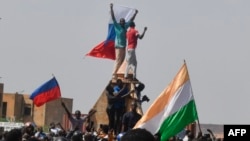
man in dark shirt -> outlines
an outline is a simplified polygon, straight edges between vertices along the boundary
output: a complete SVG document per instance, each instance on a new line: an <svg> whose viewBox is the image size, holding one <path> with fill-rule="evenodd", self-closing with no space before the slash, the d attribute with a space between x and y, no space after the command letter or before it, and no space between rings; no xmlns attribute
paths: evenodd
<svg viewBox="0 0 250 141"><path fill-rule="evenodd" d="M122 132L126 132L130 130L134 127L137 122L138 121L139 121L142 116L138 113L137 112L137 104L136 102L132 102L130 106L131 106L131 111L127 112L123 115L122 124Z"/></svg>
<svg viewBox="0 0 250 141"><path fill-rule="evenodd" d="M121 129L121 125L122 117L125 112L126 107L125 102L125 97L128 95L129 91L127 84L123 83L121 79L117 79L116 83L113 88L113 94L116 98L113 104L113 109L114 109L113 113L114 119L114 128L115 134L120 133Z"/></svg>

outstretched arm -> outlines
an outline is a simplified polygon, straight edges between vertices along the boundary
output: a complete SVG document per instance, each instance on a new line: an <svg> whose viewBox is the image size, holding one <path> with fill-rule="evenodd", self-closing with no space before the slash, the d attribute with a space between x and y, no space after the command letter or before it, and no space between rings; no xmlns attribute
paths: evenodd
<svg viewBox="0 0 250 141"><path fill-rule="evenodd" d="M129 95L130 95L130 94L135 92L135 90L132 90L130 91L125 94L119 97L123 98Z"/></svg>
<svg viewBox="0 0 250 141"><path fill-rule="evenodd" d="M113 4L113 3L110 4L111 16L111 17L113 21L117 21L116 20L114 15Z"/></svg>
<svg viewBox="0 0 250 141"><path fill-rule="evenodd" d="M96 110L95 109L91 109L88 114L87 116L88 118L92 116L92 115L96 113Z"/></svg>
<svg viewBox="0 0 250 141"><path fill-rule="evenodd" d="M144 27L143 33L138 36L139 39L142 39L143 38L145 33L147 29L147 27Z"/></svg>
<svg viewBox="0 0 250 141"><path fill-rule="evenodd" d="M65 103L63 101L61 104L62 106L65 110L69 118L72 116L71 114L65 105Z"/></svg>
<svg viewBox="0 0 250 141"><path fill-rule="evenodd" d="M130 21L134 21L135 18L138 12L138 10L136 9L134 14L131 18Z"/></svg>
<svg viewBox="0 0 250 141"><path fill-rule="evenodd" d="M118 92L114 93L116 96L121 97L121 93L126 89L128 89L128 84L123 84L122 90L121 88Z"/></svg>
<svg viewBox="0 0 250 141"><path fill-rule="evenodd" d="M213 141L215 141L216 138L212 131L209 129L206 130L211 134Z"/></svg>

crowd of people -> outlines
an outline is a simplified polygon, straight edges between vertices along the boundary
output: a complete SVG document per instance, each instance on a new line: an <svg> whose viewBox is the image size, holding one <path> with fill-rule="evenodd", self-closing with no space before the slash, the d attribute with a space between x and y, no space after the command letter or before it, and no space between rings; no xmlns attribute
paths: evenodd
<svg viewBox="0 0 250 141"><path fill-rule="evenodd" d="M48 133L44 133L41 127L34 127L34 126L30 124L31 125L25 125L24 127L11 129L10 131L5 131L0 137L0 141L160 141L160 136L156 134L157 135L154 135L150 132L148 130L139 128L127 130L126 132L123 132L115 136L113 131L109 129L108 125L100 125L99 129L97 131L85 132L84 133L79 130L75 130L72 134L68 131L67 131L60 127L60 125L61 124L51 125L51 126ZM212 131L208 129L208 134L202 134L200 131L195 138L194 134L191 131L187 130L185 135L183 139L177 136L174 136L167 140L168 141L223 141L223 138L217 138L213 135ZM68 136L70 134L72 135Z"/></svg>

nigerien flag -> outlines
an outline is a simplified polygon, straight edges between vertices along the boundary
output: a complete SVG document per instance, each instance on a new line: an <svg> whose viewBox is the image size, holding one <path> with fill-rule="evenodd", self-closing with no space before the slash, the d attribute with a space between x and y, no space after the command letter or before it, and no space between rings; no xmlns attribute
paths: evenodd
<svg viewBox="0 0 250 141"><path fill-rule="evenodd" d="M162 92L149 108L143 116L137 123L134 128L144 128L151 132L152 134L156 134L160 135L160 141L167 141L170 137L174 136L184 129L188 124L192 123L198 119L198 116L194 99L190 80L186 64L185 62L184 64L168 87Z"/></svg>

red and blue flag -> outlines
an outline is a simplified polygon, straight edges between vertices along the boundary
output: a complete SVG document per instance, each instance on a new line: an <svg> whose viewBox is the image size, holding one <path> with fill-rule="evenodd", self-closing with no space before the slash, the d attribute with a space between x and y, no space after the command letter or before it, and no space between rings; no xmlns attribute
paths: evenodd
<svg viewBox="0 0 250 141"><path fill-rule="evenodd" d="M57 99L61 97L61 93L59 85L55 77L52 78L52 79L46 82L38 88L31 94L30 99L32 99L34 104L38 107L41 106L46 103L53 100Z"/></svg>

